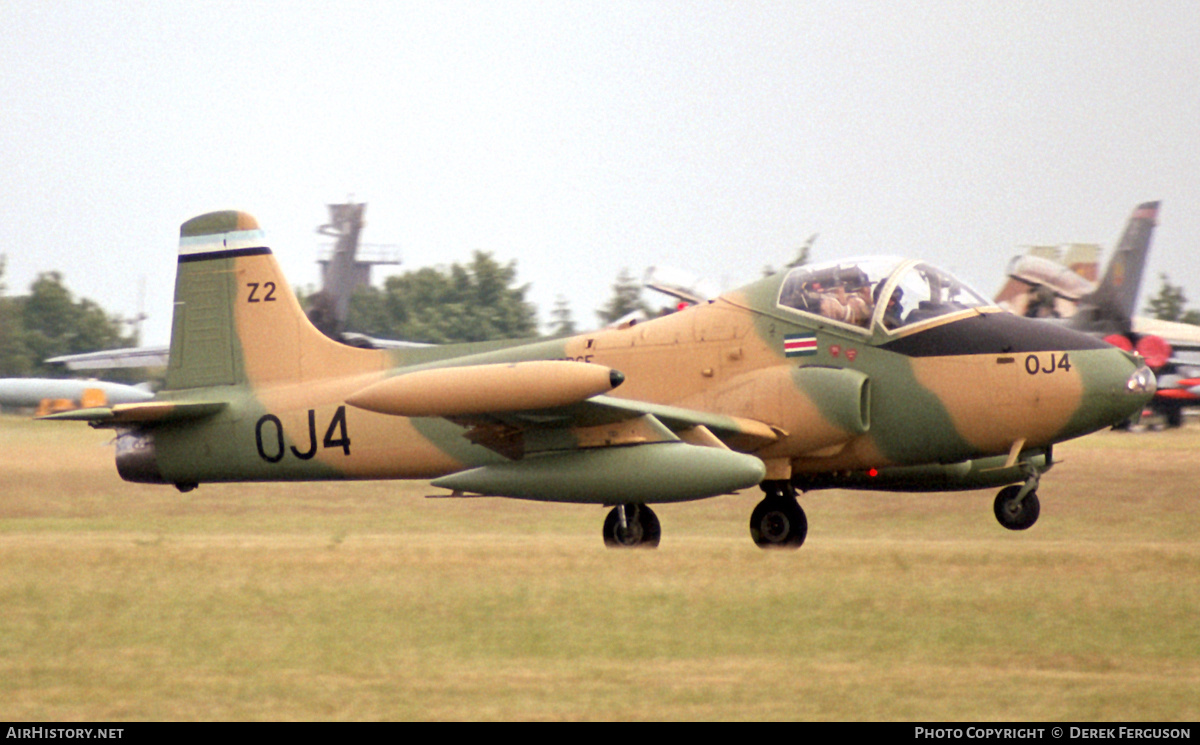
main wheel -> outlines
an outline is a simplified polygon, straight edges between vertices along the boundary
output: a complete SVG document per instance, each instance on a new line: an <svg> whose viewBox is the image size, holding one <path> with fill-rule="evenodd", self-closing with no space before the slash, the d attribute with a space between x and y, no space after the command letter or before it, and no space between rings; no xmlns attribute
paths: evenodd
<svg viewBox="0 0 1200 745"><path fill-rule="evenodd" d="M661 526L655 513L646 504L624 504L626 528L621 527L619 509L614 507L606 517L603 530L604 543L611 548L655 548L659 545L661 534Z"/></svg>
<svg viewBox="0 0 1200 745"><path fill-rule="evenodd" d="M769 497L758 503L751 516L750 523L751 537L760 548L782 548L797 549L803 544L807 533L807 519L800 505L791 496Z"/></svg>
<svg viewBox="0 0 1200 745"><path fill-rule="evenodd" d="M1029 528L1037 521L1040 511L1040 502L1035 491L1031 491L1022 501L1017 502L1016 498L1021 489L1021 485L1011 485L1001 490L994 501L994 512L997 519L1002 526L1010 530L1024 530Z"/></svg>

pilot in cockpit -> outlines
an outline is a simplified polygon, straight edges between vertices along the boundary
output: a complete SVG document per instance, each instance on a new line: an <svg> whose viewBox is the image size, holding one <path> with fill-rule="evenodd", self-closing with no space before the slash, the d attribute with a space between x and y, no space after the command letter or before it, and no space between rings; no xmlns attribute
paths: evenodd
<svg viewBox="0 0 1200 745"><path fill-rule="evenodd" d="M821 314L829 318L864 327L868 325L874 308L874 304L868 278L860 270L836 284L828 291L824 293L821 302Z"/></svg>
<svg viewBox="0 0 1200 745"><path fill-rule="evenodd" d="M903 325L903 311L901 302L903 297L903 289L897 285L887 299L887 304L882 317L882 323L886 329L891 330ZM880 293L885 285L885 281L880 281L876 286L873 294L876 305Z"/></svg>
<svg viewBox="0 0 1200 745"><path fill-rule="evenodd" d="M882 326L889 331L926 322L968 309L988 305L987 300L948 273L923 262L885 257L868 257L822 265L797 267L788 274L780 291L779 304L785 307L868 329L875 309L881 302L886 303L880 315Z"/></svg>
<svg viewBox="0 0 1200 745"><path fill-rule="evenodd" d="M812 275L805 273L796 273L789 281L782 294L781 302L789 307L817 313L829 319L864 327L868 327L874 306L870 281L865 272L855 267L849 270L841 269L831 273L823 272Z"/></svg>

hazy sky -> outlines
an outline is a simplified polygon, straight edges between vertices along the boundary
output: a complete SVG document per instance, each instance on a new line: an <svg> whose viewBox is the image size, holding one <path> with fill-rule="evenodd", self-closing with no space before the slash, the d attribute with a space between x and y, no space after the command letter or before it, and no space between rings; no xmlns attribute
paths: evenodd
<svg viewBox="0 0 1200 745"><path fill-rule="evenodd" d="M813 232L816 260L872 253L913 254L941 264L992 295L1018 245L1094 241L1110 249L1136 203L1163 200L1141 304L1165 271L1200 306L1200 2L1119 1L735 2L348 2L79 2L0 0L5 20L0 56L0 208L9 292L23 293L39 271L60 270L70 288L115 313L135 313L139 277L146 277L147 343L167 343L179 223L211 209L241 208L257 216L292 285L313 285L326 204L352 198L368 203L364 242L398 244L407 268L469 260L474 249L513 261L546 323L557 294L568 297L577 324L590 327L623 266L638 276L651 264L686 268L729 288L757 278L765 264L782 265Z"/></svg>

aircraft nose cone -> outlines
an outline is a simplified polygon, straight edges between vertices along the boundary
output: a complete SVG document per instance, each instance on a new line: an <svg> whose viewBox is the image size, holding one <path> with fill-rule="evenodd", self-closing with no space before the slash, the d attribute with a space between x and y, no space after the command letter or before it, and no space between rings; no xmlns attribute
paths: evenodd
<svg viewBox="0 0 1200 745"><path fill-rule="evenodd" d="M1157 388L1155 376L1138 358L1116 348L1102 352L1095 366L1089 366L1085 380L1084 416L1091 419L1096 429L1122 424L1136 418L1153 397Z"/></svg>
<svg viewBox="0 0 1200 745"><path fill-rule="evenodd" d="M1136 370L1128 379L1126 385L1127 389L1134 393L1148 393L1151 397L1157 392L1157 383L1155 375L1147 366L1143 365Z"/></svg>

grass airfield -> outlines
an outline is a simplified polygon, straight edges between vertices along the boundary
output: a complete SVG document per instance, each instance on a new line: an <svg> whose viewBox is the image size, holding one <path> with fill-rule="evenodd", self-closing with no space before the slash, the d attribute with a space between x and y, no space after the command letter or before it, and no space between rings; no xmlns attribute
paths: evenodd
<svg viewBox="0 0 1200 745"><path fill-rule="evenodd" d="M0 424L0 720L925 720L929 721L1122 720L1189 721L1200 719L1200 425L1164 432L1101 433L1055 448L1061 462L1041 480L1041 520L1023 534L1002 530L992 515L993 491L923 495L828 491L802 497L811 527L806 545L797 552L762 552L751 543L746 525L758 493L655 508L664 528L658 551L609 551L600 539L604 508L491 499L427 500L428 485L408 482L206 485L193 492L123 483L114 472L109 431L3 416Z"/></svg>

